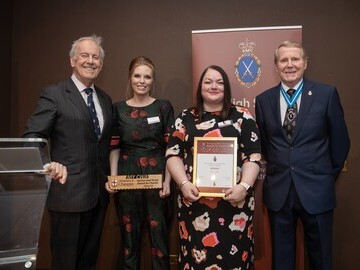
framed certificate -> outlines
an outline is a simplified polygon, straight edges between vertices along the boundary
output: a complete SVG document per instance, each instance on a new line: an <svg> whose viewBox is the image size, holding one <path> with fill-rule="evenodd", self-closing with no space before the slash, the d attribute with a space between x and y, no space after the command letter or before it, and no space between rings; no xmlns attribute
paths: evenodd
<svg viewBox="0 0 360 270"><path fill-rule="evenodd" d="M144 175L126 175L108 176L108 181L110 189L115 190L119 190L142 189L161 189L162 187L163 178L162 174L148 174Z"/></svg>
<svg viewBox="0 0 360 270"><path fill-rule="evenodd" d="M193 183L199 190L201 196L218 197L222 197L227 189L232 187L236 184L237 162L237 137L194 137L194 144L193 177Z"/></svg>

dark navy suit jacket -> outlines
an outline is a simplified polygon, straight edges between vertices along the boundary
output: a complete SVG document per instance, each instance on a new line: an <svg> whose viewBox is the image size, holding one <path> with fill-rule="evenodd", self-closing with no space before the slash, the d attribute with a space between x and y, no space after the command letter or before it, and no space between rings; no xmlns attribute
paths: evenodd
<svg viewBox="0 0 360 270"><path fill-rule="evenodd" d="M280 108L280 84L258 95L256 99L256 118L261 137L263 155L267 162L267 174L263 184L264 203L270 209L276 211L281 209L287 197L291 182L293 183L299 198L305 209L312 214L318 214L332 209L336 207L335 188L335 181L341 170L350 148L350 142L341 104L336 88L332 86L304 80L301 100L297 123L293 137L289 139L286 135L281 123Z"/></svg>

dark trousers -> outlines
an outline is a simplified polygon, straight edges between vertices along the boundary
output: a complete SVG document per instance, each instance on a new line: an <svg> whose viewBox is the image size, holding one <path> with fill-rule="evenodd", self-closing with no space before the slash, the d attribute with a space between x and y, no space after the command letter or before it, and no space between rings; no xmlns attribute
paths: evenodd
<svg viewBox="0 0 360 270"><path fill-rule="evenodd" d="M169 256L169 235L168 231L169 225L168 213L169 207L169 198L159 198L159 190L128 190L126 191L120 191L114 195L116 209L119 220L120 226L123 252L122 256L122 269L140 270L140 261L141 239L144 224L146 223L149 229L152 267L148 269L159 270L165 270L170 269Z"/></svg>
<svg viewBox="0 0 360 270"><path fill-rule="evenodd" d="M95 269L100 243L103 226L106 213L106 207L102 207L98 204L95 208L85 212L61 212L49 211L50 215L50 219L51 233L50 240L52 255L52 270L90 270Z"/></svg>
<svg viewBox="0 0 360 270"><path fill-rule="evenodd" d="M332 231L333 211L317 214L310 214L304 209L300 201L293 185L292 184L284 207L279 211L273 211L269 209L269 215L272 239L272 270L291 270L295 269L296 239L296 228L298 217L302 221L304 228L305 241L309 262L309 270L332 270Z"/></svg>

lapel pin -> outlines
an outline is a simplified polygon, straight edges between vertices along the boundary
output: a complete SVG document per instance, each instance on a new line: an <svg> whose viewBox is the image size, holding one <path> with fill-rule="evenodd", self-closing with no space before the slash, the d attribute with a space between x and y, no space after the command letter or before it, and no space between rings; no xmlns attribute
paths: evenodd
<svg viewBox="0 0 360 270"><path fill-rule="evenodd" d="M312 91L310 90L308 93L309 97L310 96L312 95Z"/></svg>

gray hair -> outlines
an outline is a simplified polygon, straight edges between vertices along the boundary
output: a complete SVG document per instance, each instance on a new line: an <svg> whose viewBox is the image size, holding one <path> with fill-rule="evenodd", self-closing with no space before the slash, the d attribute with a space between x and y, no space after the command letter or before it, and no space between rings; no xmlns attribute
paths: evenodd
<svg viewBox="0 0 360 270"><path fill-rule="evenodd" d="M276 65L279 59L279 49L283 47L290 48L299 48L302 52L302 56L304 60L307 60L308 58L307 54L304 48L301 43L293 41L286 40L281 43L275 51L274 56L274 61Z"/></svg>
<svg viewBox="0 0 360 270"><path fill-rule="evenodd" d="M86 40L90 40L94 42L98 45L100 49L100 53L99 58L100 56L100 61L103 62L105 56L105 52L103 48L102 47L102 37L94 34L93 35L84 37L81 37L73 42L69 53L70 58L74 58L77 51L77 47L79 43Z"/></svg>

